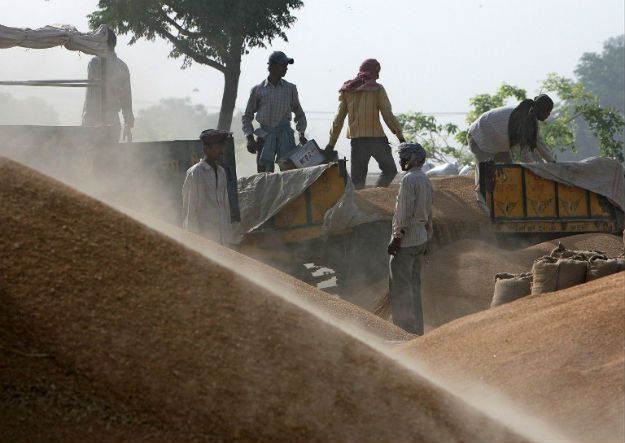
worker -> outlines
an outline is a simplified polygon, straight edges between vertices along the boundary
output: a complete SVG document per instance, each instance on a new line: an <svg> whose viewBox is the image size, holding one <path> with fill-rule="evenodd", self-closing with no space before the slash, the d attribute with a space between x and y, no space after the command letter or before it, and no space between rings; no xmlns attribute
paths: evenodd
<svg viewBox="0 0 625 443"><path fill-rule="evenodd" d="M424 331L421 295L421 270L427 246L432 237L432 184L422 169L427 154L419 143L402 143L399 150L400 166L407 173L401 178L392 225L392 238L388 246L388 252L390 256L389 267L389 289L393 322L406 331L422 336Z"/></svg>
<svg viewBox="0 0 625 443"><path fill-rule="evenodd" d="M516 107L501 107L493 109L481 115L468 129L469 146L476 159L476 172L480 163L493 160L497 163L512 163L512 152L516 151L521 162L537 162L543 160L550 162L555 162L555 158L541 137L539 132L538 121L544 121L549 117L554 105L552 100L547 94L542 94L533 99L525 99Z"/></svg>
<svg viewBox="0 0 625 443"><path fill-rule="evenodd" d="M187 171L182 191L183 207L183 228L206 237L225 246L231 245L233 239L229 200L227 190L227 177L224 168L217 163L222 159L226 144L232 137L232 133L220 130L208 129L199 135L203 145L204 157Z"/></svg>
<svg viewBox="0 0 625 443"><path fill-rule="evenodd" d="M294 59L287 57L282 51L276 51L271 54L268 60L268 67L269 75L264 81L253 87L244 113L242 117L243 131L247 139L247 148L249 152L257 155L257 172L274 172L276 162L286 160L287 156L296 146L294 132L290 123L293 113L300 144L306 144L305 131L307 127L307 120L299 100L297 88L295 84L290 83L283 79L288 71L288 65L294 63ZM254 116L261 127L255 130L252 123Z"/></svg>
<svg viewBox="0 0 625 443"><path fill-rule="evenodd" d="M110 126L109 141L116 144L120 139L121 126L119 116L121 110L124 121L124 127L122 137L125 141L132 142L132 129L134 125L134 117L132 107L132 96L129 70L126 64L117 57L115 50L117 38L112 29L107 28L107 43L108 53L105 57L97 56L91 59L88 66L88 81L102 84L99 86L88 86L83 109L82 126ZM102 74L104 74L104 80L102 83Z"/></svg>
<svg viewBox="0 0 625 443"><path fill-rule="evenodd" d="M373 157L378 163L381 173L376 183L376 187L387 187L397 175L397 169L388 140L380 123L379 115L380 113L389 129L396 135L400 142L405 142L400 123L393 114L391 105L384 87L376 81L379 77L381 66L376 59L367 59L361 64L357 76L353 79L346 81L339 90L339 106L330 130L329 142L326 147L326 153L332 152L343 127L345 117L348 116L347 138L351 139L351 179L356 189L362 189L365 185L370 158Z"/></svg>

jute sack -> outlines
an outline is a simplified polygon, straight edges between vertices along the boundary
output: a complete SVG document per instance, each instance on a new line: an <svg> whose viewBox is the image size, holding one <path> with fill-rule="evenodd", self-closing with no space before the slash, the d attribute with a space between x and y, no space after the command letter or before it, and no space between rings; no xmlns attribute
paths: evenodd
<svg viewBox="0 0 625 443"><path fill-rule="evenodd" d="M625 270L625 258L608 259L606 260L599 258L593 257L589 262L586 281L591 281L600 278Z"/></svg>
<svg viewBox="0 0 625 443"><path fill-rule="evenodd" d="M501 274L496 274L494 295L490 307L492 308L515 300L531 294L532 273L511 274L507 273L499 273Z"/></svg>
<svg viewBox="0 0 625 443"><path fill-rule="evenodd" d="M536 260L533 265L532 269L533 279L532 283L531 294L534 295L565 289L585 282L588 264L588 261L569 259L558 259L548 256Z"/></svg>
<svg viewBox="0 0 625 443"><path fill-rule="evenodd" d="M555 258L570 258L578 260L585 260L587 261L594 257L601 258L606 260L608 259L607 255L603 252L595 250L588 251L578 250L572 250L568 249L560 242L558 242L558 246L551 251L549 256Z"/></svg>

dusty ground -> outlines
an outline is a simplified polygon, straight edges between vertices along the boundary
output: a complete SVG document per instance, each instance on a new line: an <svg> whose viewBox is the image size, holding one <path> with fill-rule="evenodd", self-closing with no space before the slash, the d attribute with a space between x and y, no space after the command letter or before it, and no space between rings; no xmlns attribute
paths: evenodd
<svg viewBox="0 0 625 443"><path fill-rule="evenodd" d="M69 188L10 161L0 159L0 252L0 305L7 320L0 329L1 356L0 433L6 441L203 441L461 441L523 441L505 427L340 329L329 315L324 319L198 253ZM61 419L64 423L51 431L50 426Z"/></svg>
<svg viewBox="0 0 625 443"><path fill-rule="evenodd" d="M625 409L624 404L625 374L623 340L625 336L625 272L544 296L531 296L491 310L456 320L402 346L397 352L428 366L433 372L457 381L459 389L482 397L484 402L489 401L488 390L481 388L487 386L508 396L518 407L555 424L570 437L570 441L589 442L615 442L624 440Z"/></svg>

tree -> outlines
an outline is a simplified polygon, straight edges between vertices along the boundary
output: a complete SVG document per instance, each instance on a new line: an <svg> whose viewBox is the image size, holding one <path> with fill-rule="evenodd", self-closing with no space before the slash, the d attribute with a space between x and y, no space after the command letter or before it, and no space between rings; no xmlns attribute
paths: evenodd
<svg viewBox="0 0 625 443"><path fill-rule="evenodd" d="M139 110L135 124L134 135L135 141L184 140L196 139L202 130L215 127L218 119L218 114L209 114L205 106L200 104L194 105L189 98L166 98L161 100L156 104Z"/></svg>
<svg viewBox="0 0 625 443"><path fill-rule="evenodd" d="M623 161L623 142L617 138L623 132L625 121L619 111L601 106L596 95L588 91L581 82L577 82L555 74L549 74L546 80L542 82L541 89L551 94L553 98L560 99L548 121L540 123L541 132L547 144L562 152L576 150L576 125L578 120L585 121L591 132L599 141L600 154ZM444 162L453 158L464 164L472 163L472 158L466 149L468 129L460 131L457 126L450 124L440 124L434 117L419 113L400 114L399 119L407 140L417 141L423 145L431 158ZM503 83L494 94L481 94L470 99L471 109L467 116L466 121L469 125L485 112L497 107L506 105L509 99L514 99L518 102L526 98L526 90ZM460 146L451 144L452 136Z"/></svg>
<svg viewBox="0 0 625 443"><path fill-rule="evenodd" d="M428 154L428 158L440 162L447 162L451 157L457 160L462 164L468 164L472 162L472 155L465 150L452 145L452 139L458 132L458 127L452 123L443 124L439 123L434 116L425 114L418 112L399 114L398 119L402 127L403 134L407 141L420 143Z"/></svg>
<svg viewBox="0 0 625 443"><path fill-rule="evenodd" d="M18 99L7 93L0 93L0 125L24 125L22 124L59 126L59 116L56 110L50 104L39 98L33 97L29 97L22 99Z"/></svg>
<svg viewBox="0 0 625 443"><path fill-rule="evenodd" d="M278 37L288 42L284 29L290 28L296 19L290 12L303 6L303 0L99 0L98 10L89 15L89 23L93 28L106 23L121 34L132 34L131 45L142 38L153 40L158 36L170 42L173 47L169 57L183 59L182 68L188 67L194 62L208 66L221 72L224 76L224 86L218 128L229 130L231 125L238 89L242 56L248 53L251 48L260 47L264 48Z"/></svg>
<svg viewBox="0 0 625 443"><path fill-rule="evenodd" d="M592 53L584 53L580 59L575 71L577 78L583 83L587 90L597 96L602 106L617 109L625 116L625 34L620 36L611 38L604 43L602 54Z"/></svg>

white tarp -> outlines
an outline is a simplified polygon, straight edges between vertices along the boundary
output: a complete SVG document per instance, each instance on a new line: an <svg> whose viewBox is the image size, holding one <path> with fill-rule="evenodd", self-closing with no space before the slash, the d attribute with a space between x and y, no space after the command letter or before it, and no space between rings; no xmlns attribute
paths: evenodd
<svg viewBox="0 0 625 443"><path fill-rule="evenodd" d="M107 56L108 52L107 43L107 27L104 25L100 26L96 31L88 33L81 33L75 27L68 25L52 25L37 29L21 28L13 28L0 25L0 49L6 48L19 47L37 49L44 49L59 46L64 46L67 50L78 51L93 55Z"/></svg>
<svg viewBox="0 0 625 443"><path fill-rule="evenodd" d="M608 198L612 203L625 212L625 184L624 169L618 161L612 159L596 157L592 157L578 162L543 163L527 163L522 165L537 175L567 185L585 189Z"/></svg>
<svg viewBox="0 0 625 443"><path fill-rule="evenodd" d="M434 167L426 171L425 174L428 176L453 176L458 175L459 171L458 164L454 162L450 163L445 163Z"/></svg>
<svg viewBox="0 0 625 443"><path fill-rule="evenodd" d="M300 195L320 177L333 164L326 164L317 166L275 173L261 173L238 179L238 193L241 221L239 228L239 234L243 235L258 228L275 215L286 205ZM384 219L385 217L378 214L366 214L357 207L354 198L354 187L348 178L345 191L338 203L325 214L323 228L329 232L346 229L361 224Z"/></svg>

